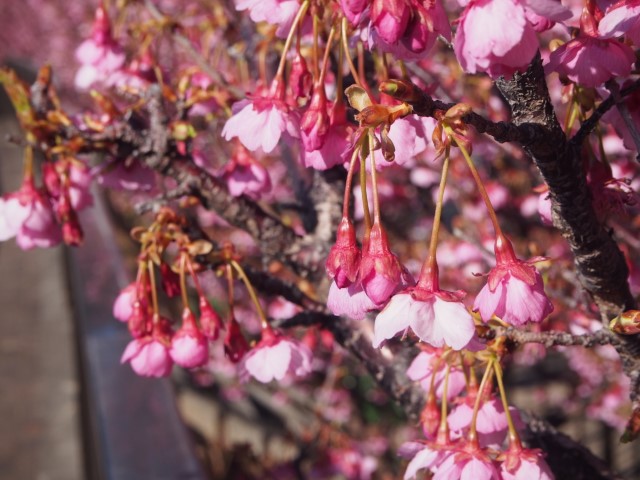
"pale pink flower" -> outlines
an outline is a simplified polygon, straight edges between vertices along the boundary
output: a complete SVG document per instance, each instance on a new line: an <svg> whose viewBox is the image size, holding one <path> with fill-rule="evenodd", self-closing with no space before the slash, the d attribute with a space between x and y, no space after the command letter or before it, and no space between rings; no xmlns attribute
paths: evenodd
<svg viewBox="0 0 640 480"><path fill-rule="evenodd" d="M442 462L452 454L452 452L447 450L429 445L427 445L416 453L407 466L404 476L404 480L410 480L414 478L420 470L428 470L435 471Z"/></svg>
<svg viewBox="0 0 640 480"><path fill-rule="evenodd" d="M360 320L364 319L369 311L379 308L379 306L370 299L364 291L360 283L354 283L344 288L339 288L334 280L331 284L328 295L327 306L335 316L345 316L354 320Z"/></svg>
<svg viewBox="0 0 640 480"><path fill-rule="evenodd" d="M279 25L276 34L283 39L288 33L292 25L296 14L300 6L298 0L235 0L236 8L239 11L248 10L250 18L255 22L266 22L273 25Z"/></svg>
<svg viewBox="0 0 640 480"><path fill-rule="evenodd" d="M89 169L85 164L78 162L71 162L69 170L69 196L71 204L74 210L79 211L93 205L93 198L90 190L92 179L91 171Z"/></svg>
<svg viewBox="0 0 640 480"><path fill-rule="evenodd" d="M483 401L478 411L478 415L476 421L476 427L479 441L481 446L495 445L499 445L504 441L508 427L507 418L501 401L497 398L492 398L487 400ZM466 398L449 413L447 420L453 438L463 437L469 430L473 416L473 411L476 395L472 395ZM523 428L524 426L519 414L515 408L510 407L510 413L517 429Z"/></svg>
<svg viewBox="0 0 640 480"><path fill-rule="evenodd" d="M166 377L171 373L173 362L169 353L169 343L170 345L169 331L166 325L161 327L156 322L152 335L134 339L127 346L121 358L121 363L130 362L132 369L139 375L147 377ZM167 323L163 319L161 323Z"/></svg>
<svg viewBox="0 0 640 480"><path fill-rule="evenodd" d="M393 296L388 304L376 318L374 328L374 336L373 347L379 347L382 342L409 328L423 341L435 347L449 346L455 350L464 349L474 336L475 331L473 319L461 301L462 294L439 290L435 291L429 291L423 288L419 285L403 291Z"/></svg>
<svg viewBox="0 0 640 480"><path fill-rule="evenodd" d="M406 372L408 377L414 381L419 381L422 387L426 392L430 391L432 378L435 373L434 385L437 397L442 399L444 392L444 384L447 362L442 360L442 355L445 350L433 348L428 346L423 346L423 350L414 358ZM466 381L464 373L459 367L452 365L450 369L448 384L447 397L450 400L456 397L463 391L466 386Z"/></svg>
<svg viewBox="0 0 640 480"><path fill-rule="evenodd" d="M298 377L307 375L311 370L312 353L306 345L294 339L285 337L274 332L270 329L263 329L262 338L260 342L246 354L243 360L243 369L259 381L263 383L267 383L273 380L283 380L288 373Z"/></svg>
<svg viewBox="0 0 640 480"><path fill-rule="evenodd" d="M549 467L545 461L542 452L536 449L524 449L520 447L508 450L505 460L501 463L500 470L500 475L503 480L552 480L555 478Z"/></svg>
<svg viewBox="0 0 640 480"><path fill-rule="evenodd" d="M598 25L598 29L599 35L603 38L613 38L625 35L637 46L640 46L640 0L629 0L625 1L619 1L607 10L604 16L600 21Z"/></svg>
<svg viewBox="0 0 640 480"><path fill-rule="evenodd" d="M56 245L61 242L62 236L60 228L57 222L49 199L44 192L35 188L32 180L26 178L21 188L17 191L0 198L0 242L16 236L16 242L21 249L28 250L36 247L46 248Z"/></svg>
<svg viewBox="0 0 640 480"><path fill-rule="evenodd" d="M121 290L121 291L114 302L113 307L113 316L120 321L125 322L129 321L129 320L133 314L133 306L136 299L137 287L137 282L133 282Z"/></svg>
<svg viewBox="0 0 640 480"><path fill-rule="evenodd" d="M196 325L194 316L189 308L185 308L182 317L182 326L173 336L171 341L170 356L175 363L184 368L194 368L206 364L209 358L209 353L208 342L206 338Z"/></svg>
<svg viewBox="0 0 640 480"><path fill-rule="evenodd" d="M128 162L120 160L114 160L95 168L93 173L96 175L98 184L104 187L117 190L140 191L150 191L155 185L155 175L153 171L134 158L133 161Z"/></svg>
<svg viewBox="0 0 640 480"><path fill-rule="evenodd" d="M522 2L525 7L525 13L528 20L536 32L541 32L552 28L555 22L562 22L572 18L572 12L562 4L560 0L525 0Z"/></svg>
<svg viewBox="0 0 640 480"><path fill-rule="evenodd" d="M267 96L258 96L239 101L232 106L233 115L226 123L222 131L222 136L227 140L237 137L244 146L252 151L261 148L264 153L269 153L273 151L284 134L292 138L299 138L299 126L297 117L285 102L283 85L275 81L272 93Z"/></svg>
<svg viewBox="0 0 640 480"><path fill-rule="evenodd" d="M121 45L116 42L111 33L110 21L103 6L99 6L96 12L92 35L90 39L85 40L76 51L76 58L82 65L76 74L75 85L81 89L87 89L97 82L104 80L111 74L121 69L125 62L126 57Z"/></svg>
<svg viewBox="0 0 640 480"><path fill-rule="evenodd" d="M454 48L457 58L464 70L470 73L487 72L493 79L500 76L511 77L514 72L526 69L538 49L538 42L535 32L526 17L523 5L516 0L478 0L469 4L462 14L454 42Z"/></svg>
<svg viewBox="0 0 640 480"><path fill-rule="evenodd" d="M444 459L435 472L432 480L450 480L454 479L467 480L500 480L499 474L488 454L476 446L469 445L465 448L460 450Z"/></svg>
<svg viewBox="0 0 640 480"><path fill-rule="evenodd" d="M540 322L548 316L553 310L553 306L545 294L541 275L533 265L517 259L510 242L501 235L496 241L495 247L496 257L496 266L490 271L487 283L476 297L473 309L479 312L483 320L487 322L495 315L507 323L518 326L522 325L527 322Z"/></svg>
<svg viewBox="0 0 640 480"><path fill-rule="evenodd" d="M226 182L229 192L232 196L238 196L245 195L255 200L261 199L262 195L271 190L271 182L269 174L266 168L257 160L241 145L237 145L233 155L225 167L222 177Z"/></svg>

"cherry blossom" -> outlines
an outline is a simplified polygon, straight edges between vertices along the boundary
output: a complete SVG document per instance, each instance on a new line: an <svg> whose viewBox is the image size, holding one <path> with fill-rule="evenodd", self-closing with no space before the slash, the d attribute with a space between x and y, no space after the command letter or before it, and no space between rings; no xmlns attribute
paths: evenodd
<svg viewBox="0 0 640 480"><path fill-rule="evenodd" d="M503 236L499 236L496 241L495 248L497 263L489 274L487 283L476 297L474 304L474 311L478 311L485 323L495 315L510 324L518 326L528 322L539 323L553 311L553 306L545 294L542 278L534 266L517 259L510 242Z"/></svg>
<svg viewBox="0 0 640 480"><path fill-rule="evenodd" d="M260 342L247 353L243 360L242 368L259 381L263 383L267 383L273 380L283 380L288 373L298 377L306 375L311 371L312 352L305 345L292 338L288 338L269 329L263 329L262 338Z"/></svg>
<svg viewBox="0 0 640 480"><path fill-rule="evenodd" d="M196 325L194 316L190 309L185 308L182 317L182 326L173 336L171 342L171 347L169 352L172 359L176 364L185 368L193 368L204 365L208 361L209 357L208 343L206 338Z"/></svg>

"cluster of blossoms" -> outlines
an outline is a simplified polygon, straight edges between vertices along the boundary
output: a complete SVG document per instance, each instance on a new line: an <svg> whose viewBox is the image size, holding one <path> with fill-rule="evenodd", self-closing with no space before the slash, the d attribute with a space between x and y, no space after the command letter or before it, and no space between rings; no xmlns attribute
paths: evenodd
<svg viewBox="0 0 640 480"><path fill-rule="evenodd" d="M224 349L227 356L233 362L241 362L241 369L263 383L284 379L285 375L304 376L311 371L311 352L307 346L272 329L266 318L250 283L230 245L215 253L212 244L203 240L191 241L182 230L186 225L185 220L168 208L164 208L156 216L154 223L148 229L136 229L133 233L135 239L141 243L136 281L124 288L114 303L113 313L115 318L126 323L133 338L122 355L122 362L129 362L136 373L143 376L161 377L170 375L174 363L188 370L205 366L209 361L209 341L216 341L225 328ZM208 254L222 262L221 273L226 275L230 283L230 314L225 327L219 315L208 302L197 275L199 266L194 257ZM234 271L245 283L250 292L261 320L261 340L251 348L245 338L235 317L232 287ZM174 329L171 321L161 315L159 309L156 270L159 271L160 285L169 298L181 294L183 306L180 328ZM186 280L188 275L193 280L198 298L198 321L189 303ZM176 249L173 258L166 259Z"/></svg>
<svg viewBox="0 0 640 480"><path fill-rule="evenodd" d="M488 356L479 356L476 360L471 352L461 355L448 348L424 347L407 370L407 374L413 381L419 381L427 394L427 401L421 416L421 424L425 440L405 443L400 450L400 454L411 459L405 472L405 480L416 478L417 473L422 470L431 471L433 478L444 479L460 478L549 480L554 478L540 451L523 447L518 434L523 424L516 409L508 406L503 385L502 372L496 356L502 348L499 341L487 347L486 353L491 352ZM481 383L476 382L475 370L479 365L485 364L485 371ZM491 379L495 375L499 388L499 395L494 394ZM502 450L507 437L509 446Z"/></svg>
<svg viewBox="0 0 640 480"><path fill-rule="evenodd" d="M484 141L466 126L472 107L483 107L492 121L506 116L501 102L482 88L463 81L458 68L445 60L450 53L466 73L508 79L527 69L541 49L547 75L560 81L566 132L571 133L609 92L626 97L604 116L596 143L584 145L584 174L598 219L609 224L637 207L638 168L622 162L630 149L639 149L640 95L628 78L636 60L633 48L640 46L640 2L584 0L575 10L553 0L442 0L235 0L235 7L253 21L271 24L253 59L238 58L237 51L255 46L233 38L222 10L211 8L211 30L165 17L149 2L127 2L146 20L134 25L112 22L103 3L97 8L91 34L75 52L80 66L74 81L78 90L90 90L97 110L70 118L61 110L50 80L42 77L37 85L48 95L51 112L34 109L25 85L11 91L27 139L24 182L18 191L0 198L0 241L14 237L22 249L81 243L82 231L76 214L91 204L91 179L106 187L133 191L138 199L154 196L170 202L172 191L186 198L180 208L199 202L170 168L172 162L184 165L200 179L210 177L242 205L273 201L275 215L301 203L300 184L338 172L346 175L342 216L324 266L331 280L326 301L329 311L363 327L374 316L372 343L378 349L398 335L418 340L422 350L406 374L423 386L427 400L421 420L425 440L405 445L400 451L410 460L405 479L429 469L435 479L474 478L552 479L541 452L523 447L518 436L519 416L509 408L502 383L503 338L487 343L486 331L495 327L548 329L547 317L559 306L555 329L577 334L594 332L594 326L582 330L561 300L547 298L536 255L545 247L529 247L533 259L521 260L499 224L497 210L510 208L511 198L525 218L539 214L548 226L557 217L546 185L533 191L529 180L522 181L518 199L493 176L520 153ZM234 248L192 238L194 231L176 209L160 208L151 226L132 232L141 246L136 280L122 291L114 305L114 317L127 324L133 338L121 357L141 376L168 377L174 364L199 371L207 369L219 338L240 379L251 377L264 383L310 374L314 334L302 341L272 327ZM570 348L563 352L582 380L581 400L597 394L591 413L620 428L628 384L600 386L593 373L612 374L619 362L611 347L584 354ZM329 451L332 466L349 478L369 478L377 465L368 449L353 446ZM443 210L455 204L480 247L465 245L456 250L440 238L440 224L449 221ZM199 281L206 264L227 281L228 309L226 322L211 305ZM436 210L401 232L384 214L396 204ZM250 332L235 303L233 283L242 281L260 325ZM177 35L196 57L165 64L161 46L168 35ZM424 264L416 269L396 247L403 234L422 252L429 229L431 236ZM413 114L424 93L469 99L457 105L441 104L424 117ZM169 298L181 296L181 322L174 322L160 313L159 286ZM167 136L123 147L134 129L152 132L154 122L162 125ZM494 261L481 289L459 271L485 266ZM639 322L625 317L613 329L625 334L638 333ZM77 156L94 150L105 155L93 169ZM284 221L300 236L312 233L302 218ZM158 91L170 114L149 119L159 107L150 93ZM278 66L272 70L269 47L275 42L282 46ZM317 300L324 287L306 287L307 300ZM20 83L3 69L0 81L13 87ZM31 149L43 150L44 160L36 167ZM213 220L201 211L194 216L201 226ZM245 244L247 252L258 254L259 242ZM127 38L143 48L128 53ZM567 258L566 251L556 247L554 258ZM191 301L187 281L194 285L196 302ZM483 381L477 384L477 367L484 367ZM442 289L454 279L456 291ZM245 78L253 70L260 72L257 79ZM246 97L233 84L248 88Z"/></svg>

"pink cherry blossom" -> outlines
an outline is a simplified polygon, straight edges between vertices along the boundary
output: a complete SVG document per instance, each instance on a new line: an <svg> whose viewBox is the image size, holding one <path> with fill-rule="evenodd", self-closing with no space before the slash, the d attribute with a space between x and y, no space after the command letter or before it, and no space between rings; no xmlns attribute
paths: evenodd
<svg viewBox="0 0 640 480"><path fill-rule="evenodd" d="M263 337L257 345L247 353L243 361L243 368L252 376L262 383L267 383L273 380L282 380L288 373L298 377L307 375L311 370L312 353L303 343L268 330L263 330Z"/></svg>
<svg viewBox="0 0 640 480"><path fill-rule="evenodd" d="M604 16L600 21L598 25L598 29L599 35L603 38L614 38L626 35L636 46L640 46L640 0L627 0L617 2L607 10Z"/></svg>
<svg viewBox="0 0 640 480"><path fill-rule="evenodd" d="M404 0L373 0L371 4L370 16L373 27L381 38L386 42L392 44L398 41L403 34L411 17L411 10L408 3Z"/></svg>
<svg viewBox="0 0 640 480"><path fill-rule="evenodd" d="M321 147L314 150L308 151L304 148L300 149L301 160L304 165L318 170L326 170L344 162L343 156L348 149L350 136L353 130L352 126L346 122L346 110L343 102L335 102L330 113L330 123Z"/></svg>
<svg viewBox="0 0 640 480"><path fill-rule="evenodd" d="M626 45L616 40L599 39L588 36L580 36L563 45L550 54L546 67L547 71L554 71L568 78L572 81L588 87L596 87L613 78L618 77L628 76L635 60L635 56L632 49Z"/></svg>
<svg viewBox="0 0 640 480"><path fill-rule="evenodd" d="M36 247L45 248L54 246L61 242L62 236L60 228L57 222L49 199L43 191L36 189L31 179L26 179L19 191L0 197L0 242L16 236L16 242L21 249L28 250Z"/></svg>
<svg viewBox="0 0 640 480"><path fill-rule="evenodd" d="M186 368L194 368L206 364L209 358L209 352L208 343L206 338L196 325L194 316L190 309L185 308L183 312L182 319L183 323L181 327L173 336L171 342L170 355L173 361L180 366Z"/></svg>
<svg viewBox="0 0 640 480"><path fill-rule="evenodd" d="M454 454L450 455L441 462L434 475L432 480L449 480L453 479L468 480L499 480L500 476L491 459L485 452L476 446L469 446Z"/></svg>
<svg viewBox="0 0 640 480"><path fill-rule="evenodd" d="M328 295L327 306L335 316L345 316L354 320L363 320L368 312L380 307L370 299L364 291L360 283L353 283L347 287L343 288L339 288L334 280L331 284Z"/></svg>
<svg viewBox="0 0 640 480"><path fill-rule="evenodd" d="M237 137L244 146L253 152L261 148L264 153L269 153L273 151L284 134L292 138L299 138L299 123L296 115L283 100L284 94L283 86L277 82L272 89L272 94L252 97L235 103L232 107L233 115L226 123L222 131L222 136L227 140Z"/></svg>
<svg viewBox="0 0 640 480"><path fill-rule="evenodd" d="M276 34L283 39L288 33L292 25L295 16L300 5L297 0L235 0L237 11L249 10L249 17L255 22L266 22L273 25L279 25Z"/></svg>
<svg viewBox="0 0 640 480"><path fill-rule="evenodd" d="M500 470L502 480L552 480L555 478L544 459L541 451L532 449L524 449L520 447L516 449L510 448L506 455L505 460L501 463Z"/></svg>
<svg viewBox="0 0 640 480"><path fill-rule="evenodd" d="M129 320L133 314L133 306L136 299L137 286L137 282L133 282L121 290L121 291L114 302L113 309L113 316L120 321L125 322L129 321Z"/></svg>
<svg viewBox="0 0 640 480"><path fill-rule="evenodd" d="M269 174L266 168L257 160L241 145L237 145L234 154L225 167L222 177L226 182L230 195L237 196L245 195L255 200L260 199L263 195L271 190L271 182Z"/></svg>
<svg viewBox="0 0 640 480"><path fill-rule="evenodd" d="M478 411L478 416L476 422L476 427L479 441L481 446L498 445L504 441L508 427L506 415L500 399L496 398L492 398L483 401ZM457 438L466 435L470 427L473 415L473 411L476 395L465 397L463 401L451 411L447 419L448 424L453 438ZM515 408L510 407L510 412L516 428L523 428L524 426L519 414Z"/></svg>
<svg viewBox="0 0 640 480"><path fill-rule="evenodd" d="M126 56L121 46L112 36L110 22L106 12L103 6L99 6L96 12L92 36L81 44L76 51L76 58L82 65L75 76L75 86L81 89L87 89L97 82L104 80L111 74L121 69L125 62Z"/></svg>
<svg viewBox="0 0 640 480"><path fill-rule="evenodd" d="M429 445L427 445L416 453L407 466L403 479L408 480L414 479L420 470L428 470L435 471L439 464L440 464L453 453L447 450Z"/></svg>
<svg viewBox="0 0 640 480"><path fill-rule="evenodd" d="M414 381L419 381L422 387L426 392L430 391L432 378L435 373L434 385L436 390L436 396L442 399L444 392L444 382L446 371L447 362L442 360L443 349L438 349L428 346L423 346L423 349L414 359L407 370L407 376ZM463 391L466 386L466 381L464 373L459 367L452 365L450 369L448 384L447 397L450 400L456 397Z"/></svg>
<svg viewBox="0 0 640 480"><path fill-rule="evenodd" d="M371 24L369 30L369 46L376 46L385 52L390 53L400 59L409 60L415 60L422 59L434 45L439 34L447 40L451 41L451 31L447 16L439 0L432 2L410 1L411 2L401 1L391 3L379 1L373 4L370 12L371 16Z"/></svg>
<svg viewBox="0 0 640 480"><path fill-rule="evenodd" d="M553 311L553 306L545 294L542 278L540 274L533 265L518 260L509 241L501 235L496 241L495 252L496 250L497 265L490 271L487 283L479 293L474 303L474 311L478 311L485 323L495 315L510 324L518 326L528 322L534 322L539 323Z"/></svg>
<svg viewBox="0 0 640 480"><path fill-rule="evenodd" d="M480 0L469 3L461 16L460 21L454 42L454 48L457 58L464 70L470 73L487 72L493 79L500 76L511 77L515 71L523 71L531 61L538 48L538 42L535 32L526 17L524 8L521 3L516 0Z"/></svg>
<svg viewBox="0 0 640 480"><path fill-rule="evenodd" d="M442 347L446 344L455 350L463 349L471 340L475 331L472 317L460 300L460 296L446 291L429 292L419 287L414 287L394 295L381 313L375 319L373 347L379 347L382 342L409 328L423 341L435 347Z"/></svg>
<svg viewBox="0 0 640 480"><path fill-rule="evenodd" d="M312 151L320 149L324 145L330 124L330 119L327 107L327 101L325 92L325 88L323 84L317 84L314 88L309 104L302 116L300 121L301 139L305 151Z"/></svg>
<svg viewBox="0 0 640 480"><path fill-rule="evenodd" d="M608 39L598 38L598 24L596 19L586 6L580 19L580 34L575 38L564 44L551 53L548 62L545 67L547 71L554 71L568 78L572 81L588 87L596 87L612 78L620 76L628 76L635 61L635 54L630 47L614 39Z"/></svg>
<svg viewBox="0 0 640 480"><path fill-rule="evenodd" d="M165 326L160 326L156 322L152 335L133 339L127 346L121 358L121 363L130 362L132 368L138 375L148 377L165 377L170 375L173 364L169 351L170 340L166 320L160 320Z"/></svg>
<svg viewBox="0 0 640 480"><path fill-rule="evenodd" d="M355 282L358 275L360 265L361 253L356 243L355 230L352 223L347 217L343 217L338 228L336 242L332 247L327 258L325 266L328 274L335 282L338 288L345 288Z"/></svg>
<svg viewBox="0 0 640 480"><path fill-rule="evenodd" d="M366 247L363 251L360 266L360 277L362 286L367 295L374 303L379 304L386 302L393 293L399 287L401 280L402 268L397 258L390 250L387 236L385 231L378 221L373 222Z"/></svg>

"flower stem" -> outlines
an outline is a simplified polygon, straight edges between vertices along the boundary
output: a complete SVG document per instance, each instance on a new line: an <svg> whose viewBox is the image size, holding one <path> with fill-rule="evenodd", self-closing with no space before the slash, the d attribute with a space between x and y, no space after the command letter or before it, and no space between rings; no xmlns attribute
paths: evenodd
<svg viewBox="0 0 640 480"><path fill-rule="evenodd" d="M342 214L346 219L349 215L349 207L351 196L353 176L354 174L356 163L359 158L360 151L360 147L356 145L350 161L349 168L346 179L344 196L343 201L343 210Z"/></svg>
<svg viewBox="0 0 640 480"><path fill-rule="evenodd" d="M374 223L380 223L380 211L378 190L377 179L377 170L374 151L375 146L375 142L374 138L373 129L369 129L368 133L369 145L369 153L371 161L371 179L372 183L373 203L373 207Z"/></svg>
<svg viewBox="0 0 640 480"><path fill-rule="evenodd" d="M180 258L180 282L181 296L184 308L189 308L188 295L187 297L186 274L186 261L187 255L183 251Z"/></svg>
<svg viewBox="0 0 640 480"><path fill-rule="evenodd" d="M33 177L33 151L31 147L27 146L24 153L24 179L27 181L32 181Z"/></svg>
<svg viewBox="0 0 640 480"><path fill-rule="evenodd" d="M453 139L460 150L470 170L476 184L479 192L485 204L492 223L494 228L496 237L500 237L503 236L501 228L498 221L497 216L485 187L473 162L466 148L461 143L457 141L453 131L450 127L445 125L445 130L449 136Z"/></svg>
<svg viewBox="0 0 640 480"><path fill-rule="evenodd" d="M521 447L521 443L511 415L503 382L503 374L501 366L498 359L493 359L492 362L494 366L496 378L498 385L502 402L508 425L509 439L511 445L516 448Z"/></svg>
<svg viewBox="0 0 640 480"><path fill-rule="evenodd" d="M249 279L241 266L235 260L231 259L229 263L236 271L238 275L241 279L245 285L250 296L254 304L256 309L263 329L270 329L270 327L256 293Z"/></svg>
<svg viewBox="0 0 640 480"><path fill-rule="evenodd" d="M347 19L343 17L341 28L342 33L341 38L342 45L347 62L351 73L357 85L362 86L361 80L351 57L349 51L347 32Z"/></svg>
<svg viewBox="0 0 640 480"><path fill-rule="evenodd" d="M327 70L328 70L329 56L331 47L336 31L335 26L332 26L328 37L323 58L322 68L318 82L321 86L324 83Z"/></svg>
<svg viewBox="0 0 640 480"><path fill-rule="evenodd" d="M477 431L477 425L476 427L478 413L486 385L490 381L491 375L493 371L493 363L491 360L487 365L486 369L477 392L473 410L472 418L469 432L468 437L469 442L473 444L478 444Z"/></svg>
<svg viewBox="0 0 640 480"><path fill-rule="evenodd" d="M150 259L147 264L148 266L149 275L151 290L152 301L153 311L156 316L159 312L157 293L155 275L153 263Z"/></svg>
<svg viewBox="0 0 640 480"><path fill-rule="evenodd" d="M435 262L438 238L441 221L442 210L443 206L444 196L449 167L450 155L449 147L446 147L439 189L437 201L434 214L434 221L431 234L428 257L426 262Z"/></svg>
<svg viewBox="0 0 640 480"><path fill-rule="evenodd" d="M277 79L282 80L284 74L284 70L286 62L286 54L289 49L296 31L302 18L303 18L307 11L309 6L309 1L305 0L301 5L295 17L285 43L280 61L275 77Z"/></svg>
<svg viewBox="0 0 640 480"><path fill-rule="evenodd" d="M360 185L363 207L365 226L365 231L367 236L371 228L372 223L369 209L369 205L367 192L366 185L366 168L365 161L360 154Z"/></svg>

